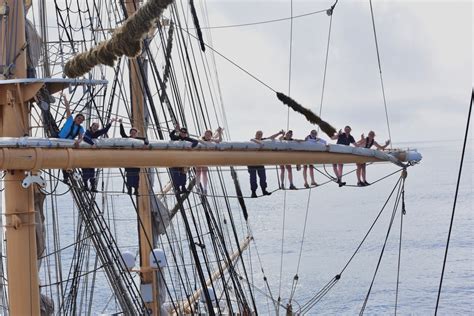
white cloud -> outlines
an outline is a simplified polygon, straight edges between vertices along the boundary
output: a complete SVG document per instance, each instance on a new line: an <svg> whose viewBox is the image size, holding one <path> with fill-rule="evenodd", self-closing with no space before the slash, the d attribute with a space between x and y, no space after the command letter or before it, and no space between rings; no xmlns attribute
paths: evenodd
<svg viewBox="0 0 474 316"><path fill-rule="evenodd" d="M462 126L472 85L472 4L468 1L376 1L373 5L385 87L394 140L445 139L448 135L439 125L442 121L444 126ZM369 7L366 1L338 2L333 17L333 26L323 111L323 117L339 128L347 124L353 125L355 133L372 129L378 129L380 137L387 137L382 96ZM288 88L289 36L290 22L286 21L275 23L237 28L212 30L214 46L221 52L274 88L286 93ZM269 133L286 126L287 112L285 108L268 89L221 59L217 57L225 103L234 138L244 139L252 136L255 129L262 129ZM300 103L318 112L320 99L329 17L323 14L293 20L293 42L291 95ZM211 25L227 25L259 21L290 16L289 3L281 1L261 1L256 3L235 1L215 2L207 3ZM328 8L334 1L294 1L294 15ZM290 124L298 137L303 137L312 127L296 114L290 114Z"/></svg>

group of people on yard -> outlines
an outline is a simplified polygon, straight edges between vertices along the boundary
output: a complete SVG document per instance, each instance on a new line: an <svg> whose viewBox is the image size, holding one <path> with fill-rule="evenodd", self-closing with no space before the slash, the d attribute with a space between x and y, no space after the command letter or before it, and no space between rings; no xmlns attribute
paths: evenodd
<svg viewBox="0 0 474 316"><path fill-rule="evenodd" d="M337 140L337 144L350 146L351 144L356 147L370 148L374 146L378 149L383 150L391 143L388 139L383 146L379 144L374 139L375 135L374 131L370 131L367 137L362 134L360 140L356 142L354 138L351 134L351 126L345 126L344 131L340 130L331 137L332 140ZM319 138L316 130L311 130L310 134L303 139L297 139L293 138L293 130L286 131L282 130L268 137L263 137L263 132L259 130L251 141L261 145L266 140L274 140L279 136L279 141L291 141L317 143L324 145L328 144L325 139ZM248 166L248 171L250 175L250 185L252 193L250 197L257 197L257 176L258 174L261 189L263 195L270 195L271 193L267 191L266 173L264 166ZM285 172L288 176L289 186L289 190L296 190L293 180L292 165L280 165L280 188L285 190ZM303 165L303 171L304 187L307 188L317 186L314 175L314 165ZM357 183L358 186L366 186L370 184L366 179L366 163L358 163L356 173L358 182ZM343 164L333 164L333 169L336 177L335 179L340 188L347 183L342 181L343 173ZM308 169L311 182L308 184ZM301 166L297 164L296 169L300 170Z"/></svg>
<svg viewBox="0 0 474 316"><path fill-rule="evenodd" d="M75 147L82 141L94 146L96 145L93 140L107 134L112 125L118 119L112 118L101 130L98 122L93 122L85 132L82 124L85 119L84 115L80 113L74 116L72 115L69 103L65 97L63 97L66 110L66 121L58 134L58 138L75 140ZM222 141L222 135L223 129L219 127L213 135L212 130L206 130L201 139L197 140L189 137L188 131L185 127L181 127L177 124L174 129L170 132L169 136L171 140L180 141L190 141L192 147L196 147L198 143L218 143ZM187 168L179 167L171 167L170 172L174 188L177 194L187 193L186 184L186 180ZM125 170L127 193L138 195L140 168L132 167L127 167ZM94 168L82 168L82 177L85 189L94 192L98 192L97 185L96 173ZM197 166L196 169L195 185L203 194L207 194L208 176L208 166ZM140 137L138 129L131 126L128 136L120 118L119 120L120 126L120 134L122 138L130 138L142 140L145 146L148 145L148 140L144 137ZM63 169L63 182L69 183L69 173Z"/></svg>
<svg viewBox="0 0 474 316"><path fill-rule="evenodd" d="M98 122L93 122L85 132L81 125L85 119L84 115L79 113L73 117L67 99L63 97L66 109L66 121L58 134L58 138L75 140L75 146L83 141L95 147L94 140L106 134L117 119L111 119L101 130ZM363 133L357 143L352 135L350 126L345 126L344 131L340 130L331 137L332 140L337 140L337 144L367 148L375 147L383 151L389 144L390 140L386 141L384 145L378 144L374 139L375 133L371 130L366 138ZM172 141L186 141L191 143L191 147L196 147L198 143L208 144L221 142L223 130L220 126L214 134L211 130L206 130L200 139L190 138L187 129L176 124L175 129L170 132L169 136ZM263 137L263 132L259 130L251 141L260 145L267 140L274 140L279 136L279 141L287 141L306 142L325 145L328 143L323 139L318 137L317 131L313 130L303 139L294 139L292 130L286 131L282 130L268 137ZM257 197L257 175L263 195L271 195L267 190L266 174L264 165L247 166L250 177L251 197ZM188 193L186 183L188 168L182 167L170 167L170 172L174 189L176 194ZM130 167L125 169L127 193L138 195L140 168ZM195 166L195 186L200 193L207 194L208 180L208 166ZM97 185L96 172L94 168L82 168L82 174L83 182L86 190L97 192ZM296 190L293 180L292 165L280 165L280 188L285 190L285 172L288 177L290 190ZM304 188L317 186L314 175L314 165L303 165ZM148 145L148 140L144 137L140 137L137 128L131 126L128 136L120 118L120 135L124 138L138 139L144 141L144 146ZM366 179L366 163L357 164L356 173L359 187L369 185ZM342 181L343 173L343 164L333 164L333 168L339 188L347 183ZM69 174L63 170L64 182L69 182ZM308 169L311 181L308 184ZM295 169L300 170L301 166L297 165Z"/></svg>

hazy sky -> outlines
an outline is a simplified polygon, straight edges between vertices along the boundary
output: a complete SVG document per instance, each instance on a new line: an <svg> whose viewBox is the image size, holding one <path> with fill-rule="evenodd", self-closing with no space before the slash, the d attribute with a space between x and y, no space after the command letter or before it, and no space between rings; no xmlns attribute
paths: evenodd
<svg viewBox="0 0 474 316"><path fill-rule="evenodd" d="M373 1L373 6L392 137L394 141L437 140L462 139L472 87L472 1ZM373 33L369 1L340 0L334 11L325 91L321 117L340 129L347 124L351 125L356 136L374 129L380 142L387 139L388 134ZM233 28L212 29L212 44L214 48L259 78L274 89L289 94L290 20L280 22ZM269 134L287 126L287 108L277 100L274 93L220 57L216 56L225 107L233 139L248 139L258 128ZM291 96L301 104L319 113L329 21L330 17L324 13L293 19L291 79ZM289 17L291 1L207 1L209 24L215 26L241 24ZM334 1L303 1L293 0L293 16L329 8ZM313 127L292 110L289 117L289 124L296 138L304 138ZM201 17L201 27L206 25Z"/></svg>

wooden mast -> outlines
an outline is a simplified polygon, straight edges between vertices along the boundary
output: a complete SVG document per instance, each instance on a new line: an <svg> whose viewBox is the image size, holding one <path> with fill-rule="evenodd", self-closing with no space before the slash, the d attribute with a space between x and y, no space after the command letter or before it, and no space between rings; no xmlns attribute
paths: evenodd
<svg viewBox="0 0 474 316"><path fill-rule="evenodd" d="M39 280L37 268L37 260L33 185L25 190L21 185L25 175L23 170L8 169L4 180L5 188L5 206L8 290L9 310L11 315L40 315L39 288ZM0 7L2 12L1 21L2 36L0 40L0 63L6 78L26 78L26 58L25 9L23 0L15 1L0 0ZM15 85L0 85L0 137L18 137L30 134L28 101L23 93L26 88Z"/></svg>
<svg viewBox="0 0 474 316"><path fill-rule="evenodd" d="M151 209L149 193L149 182L146 170L141 169L139 175L139 187L137 200L138 214L138 221L140 258L141 280L142 288L151 286L152 292L152 302L146 302L147 307L151 310L153 315L159 315L160 311L158 297L156 280L153 276L154 272L150 269L150 262L149 258L152 250L153 240ZM140 56L135 59L129 59L129 72L132 113L132 126L136 128L141 136L145 136L146 131L145 120L145 106L144 97L145 93L141 76L139 61L142 57ZM139 0L134 0L125 2L128 17L135 13L139 5Z"/></svg>

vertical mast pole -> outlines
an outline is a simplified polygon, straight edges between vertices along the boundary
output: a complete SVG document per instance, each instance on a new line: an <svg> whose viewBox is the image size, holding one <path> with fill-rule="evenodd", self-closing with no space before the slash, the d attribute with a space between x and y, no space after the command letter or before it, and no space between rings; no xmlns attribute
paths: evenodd
<svg viewBox="0 0 474 316"><path fill-rule="evenodd" d="M33 186L25 189L21 186L22 181L25 176L23 170L8 170L4 179L5 214L8 292L10 307L9 311L11 315L40 315L39 292L39 280L37 268L37 260L35 226L35 216ZM0 0L1 15L0 56L0 64L6 78L26 78L26 45L25 22L25 9L23 0L12 1ZM29 134L29 110L27 100L24 99L21 85L0 85L0 137L20 137Z"/></svg>
<svg viewBox="0 0 474 316"><path fill-rule="evenodd" d="M151 285L152 291L152 301L147 303L147 307L152 310L152 315L159 315L160 312L157 289L156 278L153 278L153 272L150 267L150 262L149 258L152 250L149 242L153 243L152 223L148 176L145 169L141 169L139 176L139 195L137 199L139 221L142 222L138 225L139 229L140 259L141 281L141 285ZM145 106L144 97L145 93L140 73L139 64L137 60L129 59L132 114L132 125L139 130L140 135L145 135ZM139 0L125 1L128 17L130 17L138 8Z"/></svg>

